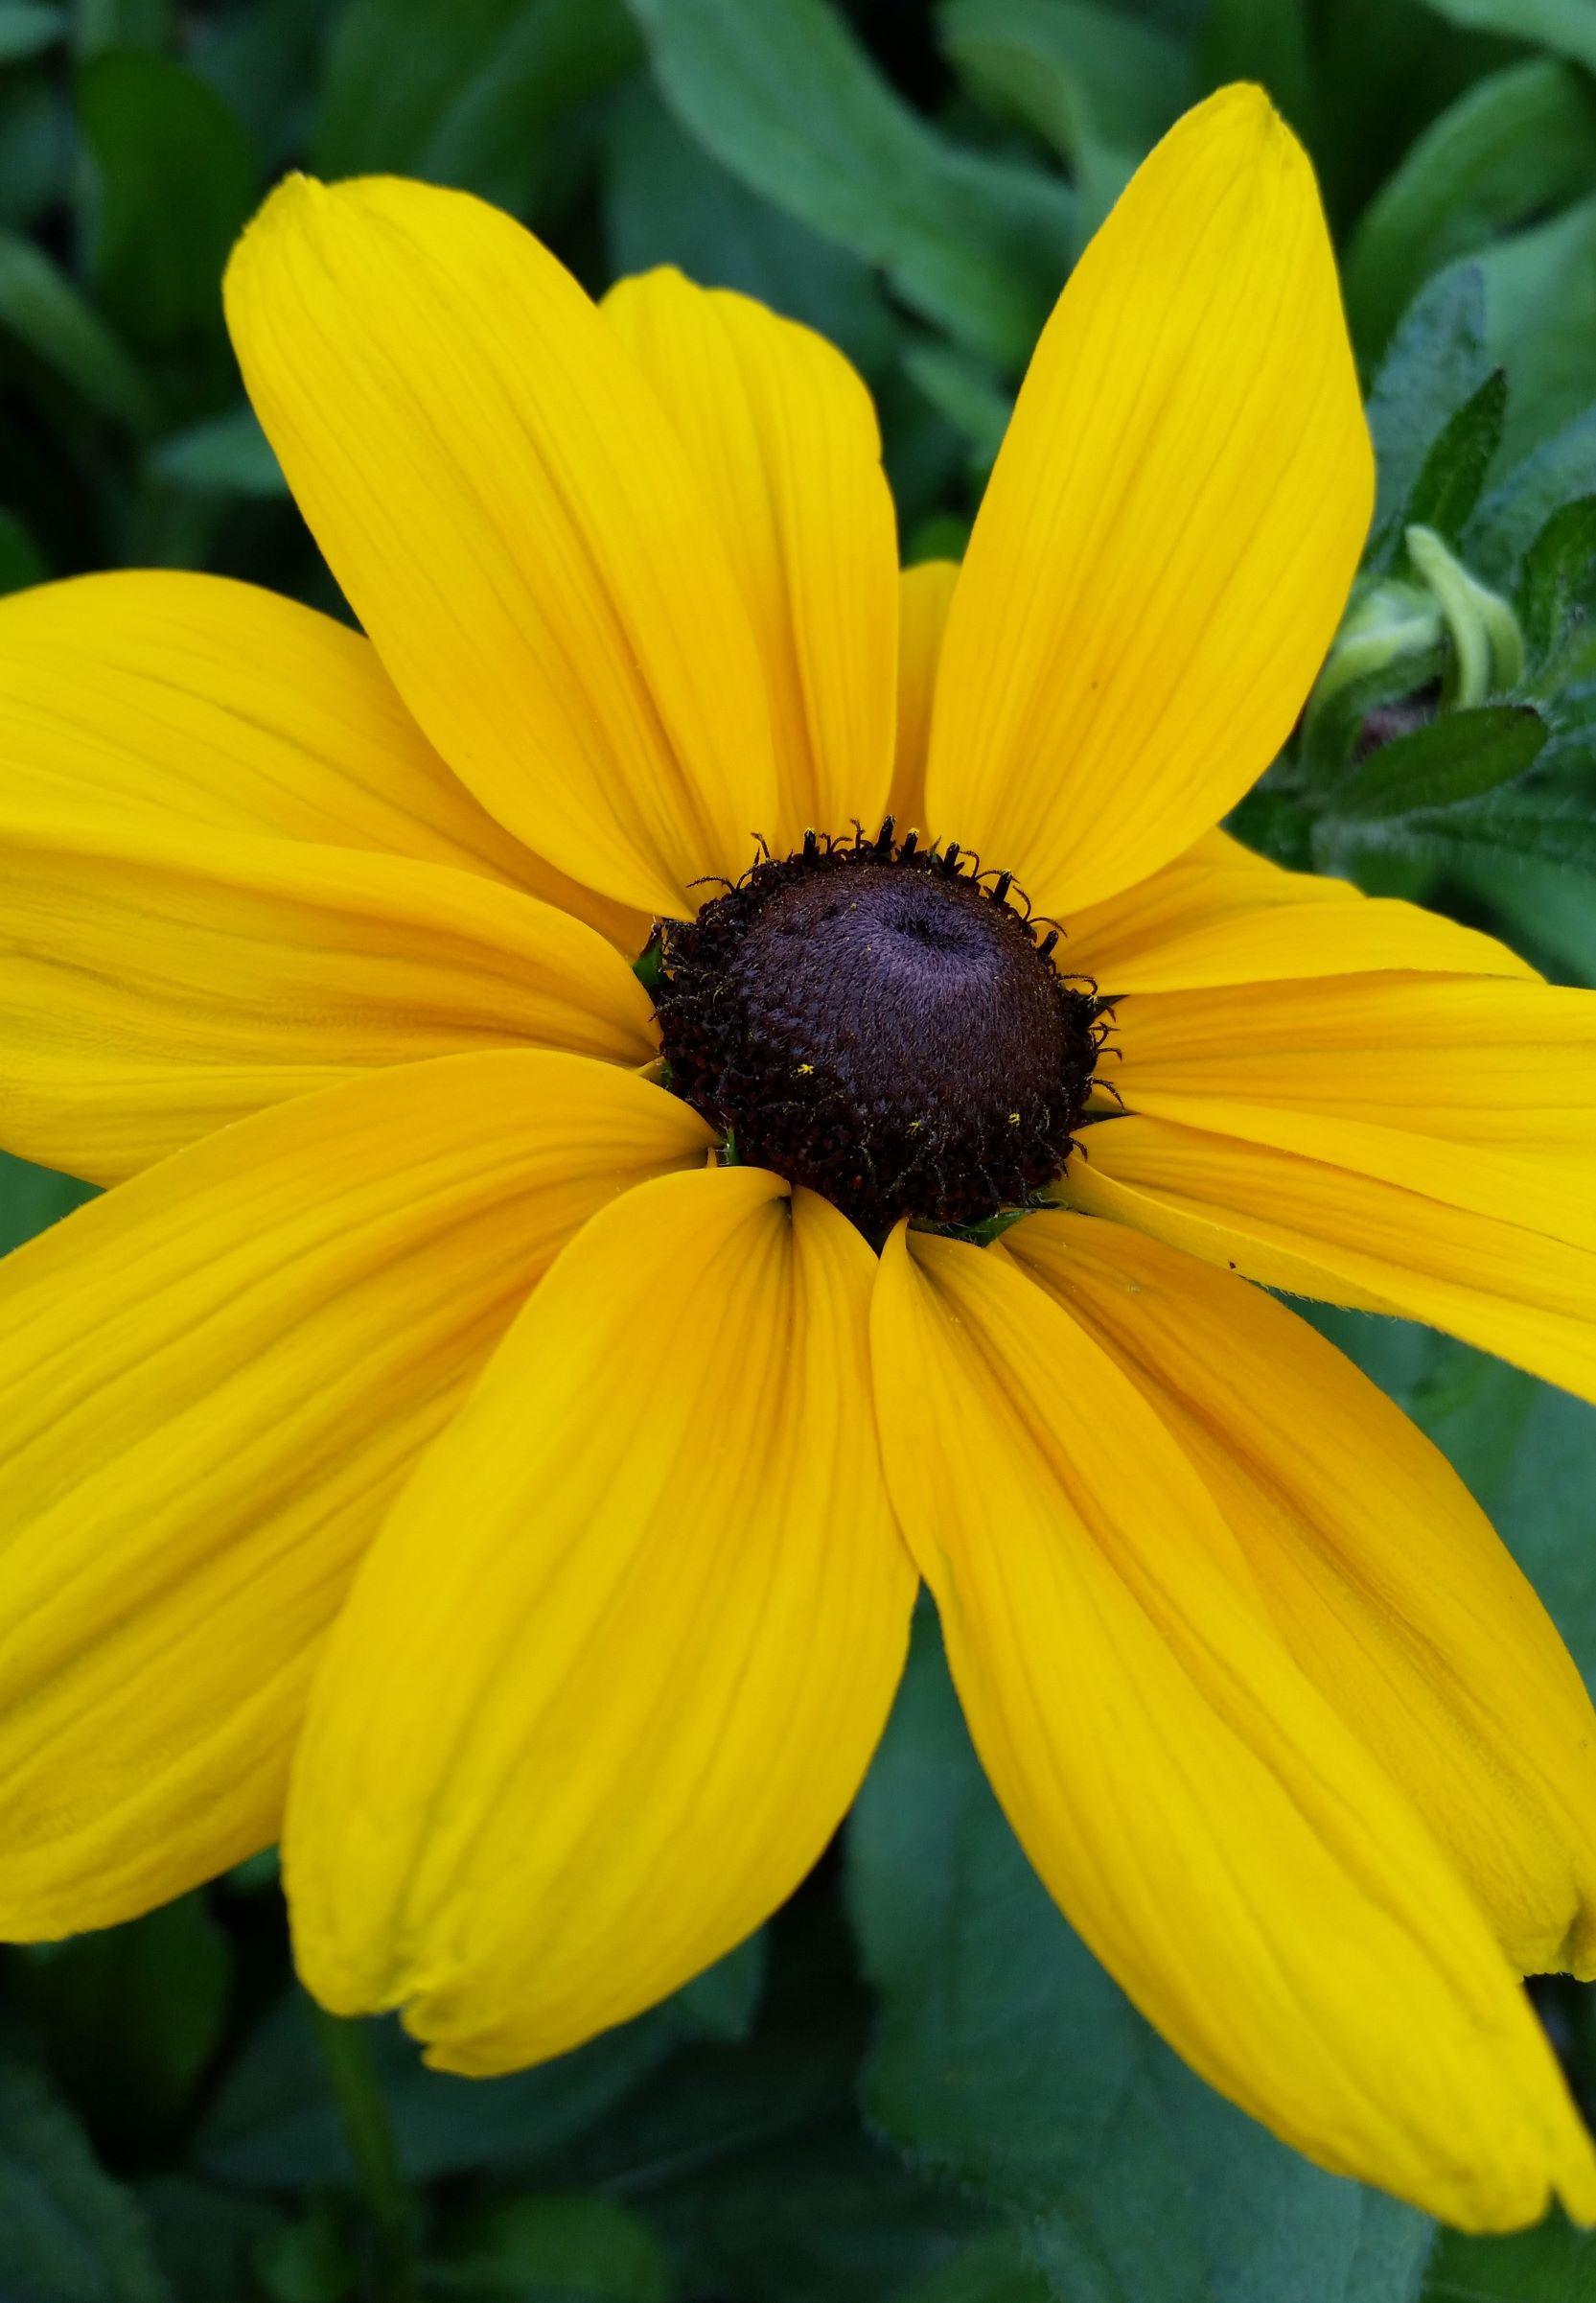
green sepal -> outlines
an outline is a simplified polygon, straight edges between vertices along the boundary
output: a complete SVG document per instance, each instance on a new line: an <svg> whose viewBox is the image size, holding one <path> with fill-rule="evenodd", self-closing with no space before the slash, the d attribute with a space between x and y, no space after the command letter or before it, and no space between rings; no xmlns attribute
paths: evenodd
<svg viewBox="0 0 1596 2303"><path fill-rule="evenodd" d="M644 989L651 996L655 995L665 980L662 937L657 930L633 964L633 972Z"/></svg>
<svg viewBox="0 0 1596 2303"><path fill-rule="evenodd" d="M1523 676L1525 661L1524 640L1512 607L1469 573L1434 530L1413 523L1405 531L1407 557L1438 603L1454 651L1445 702L1462 710L1483 703L1487 696L1515 688Z"/></svg>
<svg viewBox="0 0 1596 2303"><path fill-rule="evenodd" d="M981 1247L988 1246L1029 1215L1046 1211L1052 1202L1045 1202L1039 1207L1022 1207L1005 1210L977 1223L962 1224L915 1219L912 1224L912 1229L956 1240Z"/></svg>
<svg viewBox="0 0 1596 2303"><path fill-rule="evenodd" d="M1441 677L1446 664L1446 625L1440 604L1422 585L1382 577L1356 593L1305 712L1299 757L1301 782L1310 791L1333 779L1346 764L1370 711L1421 692Z"/></svg>
<svg viewBox="0 0 1596 2303"><path fill-rule="evenodd" d="M1493 369L1446 424L1426 454L1408 504L1406 523L1424 526L1456 545L1481 495L1489 470L1500 446L1507 412L1508 387L1506 372L1500 367Z"/></svg>
<svg viewBox="0 0 1596 2303"><path fill-rule="evenodd" d="M1596 584L1596 496L1585 496L1562 506L1544 523L1525 557L1514 599L1529 661L1543 686L1553 682L1584 637L1585 602Z"/></svg>

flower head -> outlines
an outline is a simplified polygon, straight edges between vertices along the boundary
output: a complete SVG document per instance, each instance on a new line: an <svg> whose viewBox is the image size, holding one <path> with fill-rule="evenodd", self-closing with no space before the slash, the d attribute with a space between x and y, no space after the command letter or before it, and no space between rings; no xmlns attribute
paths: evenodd
<svg viewBox="0 0 1596 2303"><path fill-rule="evenodd" d="M1517 1981L1535 1968L1596 1972L1596 1716L1541 1608L1445 1461L1334 1349L1256 1283L1423 1320L1596 1395L1596 1009L1468 928L1264 863L1214 828L1284 741L1339 621L1371 510L1372 460L1311 173L1261 95L1233 89L1179 123L1090 244L1038 346L963 564L899 570L871 407L846 363L809 332L666 271L623 284L598 308L516 223L467 198L399 181L284 185L234 256L227 309L254 405L365 636L237 584L172 574L97 576L0 604L0 714L6 749L0 1079L10 1146L115 1188L0 1267L0 1927L42 1938L131 1916L281 1835L301 1972L335 2010L398 2008L445 2068L490 2073L557 2053L664 1995L743 1937L798 1882L846 1811L891 1704L923 1576L983 1761L1037 1871L1126 1990L1206 2077L1311 2155L1478 2227L1596 2209L1596 2162Z"/></svg>

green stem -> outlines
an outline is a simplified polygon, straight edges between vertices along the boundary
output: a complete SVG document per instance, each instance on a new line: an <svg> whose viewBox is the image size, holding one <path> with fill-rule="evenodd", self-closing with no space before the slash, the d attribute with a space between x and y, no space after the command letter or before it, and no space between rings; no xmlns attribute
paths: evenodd
<svg viewBox="0 0 1596 2303"><path fill-rule="evenodd" d="M399 2158L385 2104L365 2032L358 2021L335 2017L311 2000L312 2028L357 2178L376 2237L383 2303L416 2303L419 2296L415 2257L416 2219L412 2198Z"/></svg>

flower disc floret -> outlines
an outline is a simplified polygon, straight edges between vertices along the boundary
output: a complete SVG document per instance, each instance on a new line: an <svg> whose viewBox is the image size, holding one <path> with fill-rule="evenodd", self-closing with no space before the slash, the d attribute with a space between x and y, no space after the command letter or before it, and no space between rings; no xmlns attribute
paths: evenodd
<svg viewBox="0 0 1596 2303"><path fill-rule="evenodd" d="M668 920L659 933L657 1008L671 1085L729 1136L736 1157L821 1192L869 1236L881 1238L901 1216L968 1226L1028 1202L1063 1172L1084 1106L1104 1028L1094 986L1062 978L1052 957L1058 931L1036 928L1008 873L983 873L955 846L921 849L913 833L898 842L890 820L875 839L824 840L813 834L788 858L767 857L690 921Z"/></svg>

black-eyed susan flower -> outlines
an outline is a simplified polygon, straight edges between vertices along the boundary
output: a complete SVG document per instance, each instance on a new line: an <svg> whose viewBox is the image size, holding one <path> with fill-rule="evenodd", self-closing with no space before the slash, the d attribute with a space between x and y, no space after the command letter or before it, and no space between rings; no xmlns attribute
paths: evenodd
<svg viewBox="0 0 1596 2303"><path fill-rule="evenodd" d="M1255 91L1193 112L1151 157L1083 258L1040 342L962 567L899 570L870 406L845 362L808 332L665 271L621 285L599 309L517 224L469 198L399 181L285 185L237 251L227 307L251 397L365 637L237 584L170 573L90 577L0 606L0 1075L12 1148L114 1187L0 1269L0 1926L26 1939L123 1919L281 1835L300 1970L333 2010L400 2009L442 2067L491 2073L558 2053L665 1994L749 1932L804 1874L848 1807L893 1698L918 1577L932 1586L974 1739L1029 1856L1087 1942L1199 2071L1310 2155L1477 2227L1596 2210L1596 2165L1518 1976L1596 1969L1596 1717L1543 1612L1446 1464L1364 1378L1258 1283L1431 1322L1575 1390L1596 1395L1596 1008L1463 926L1259 861L1214 828L1284 740L1341 615L1371 508L1371 460L1323 222L1305 158Z"/></svg>

